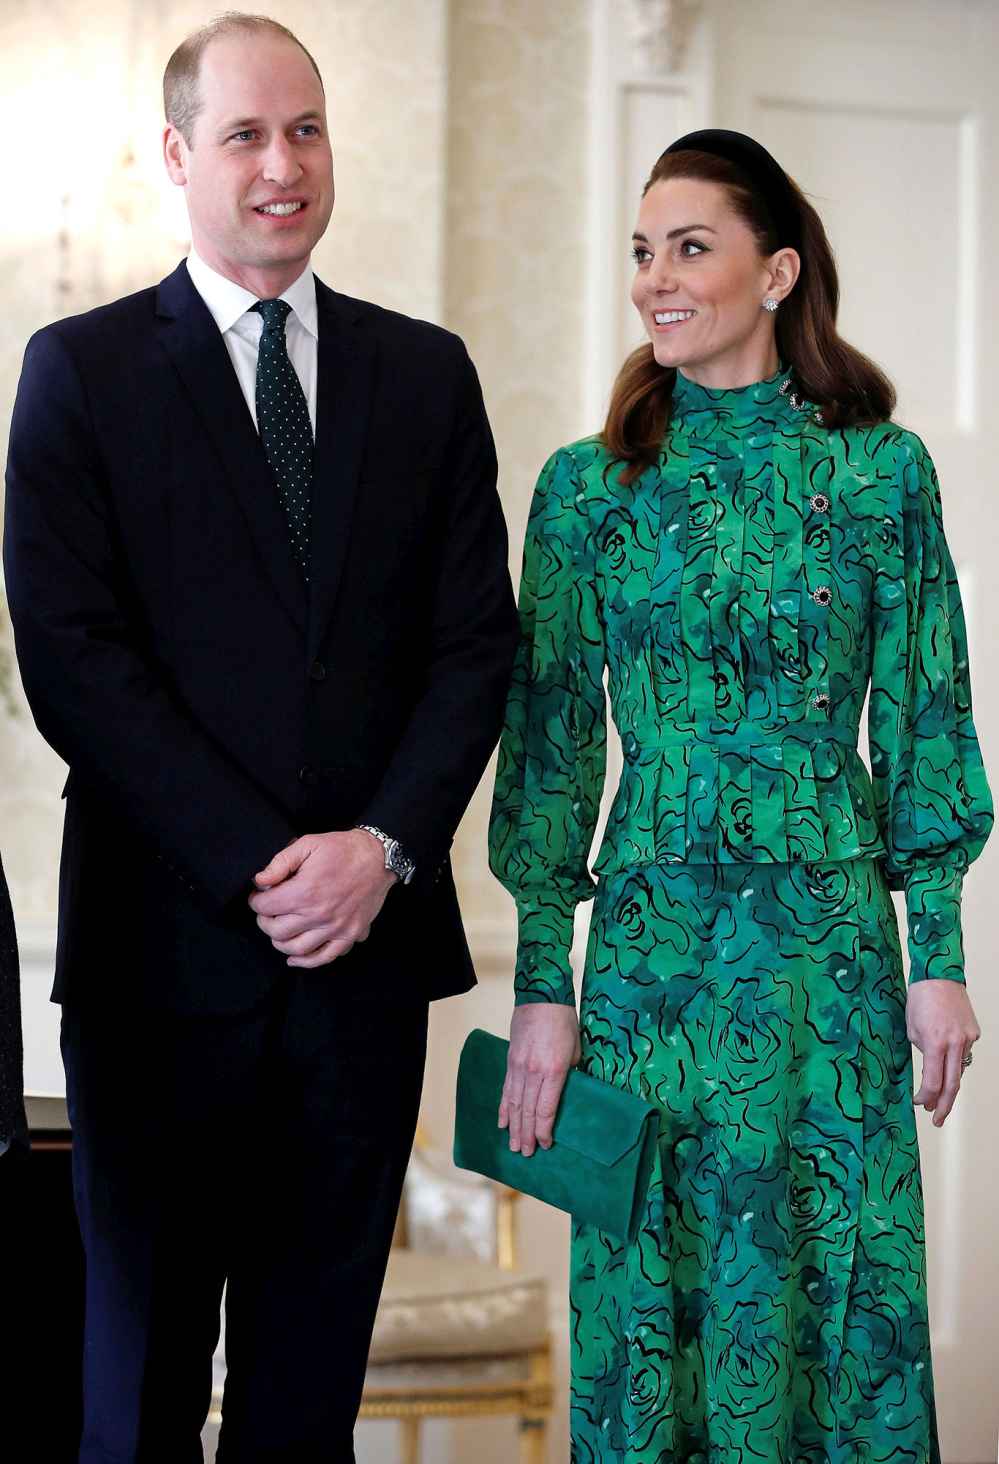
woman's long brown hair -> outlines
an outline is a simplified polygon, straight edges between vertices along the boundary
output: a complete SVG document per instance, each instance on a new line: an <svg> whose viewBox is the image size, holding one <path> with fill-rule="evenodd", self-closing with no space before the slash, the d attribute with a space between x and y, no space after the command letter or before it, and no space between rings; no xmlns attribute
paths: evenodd
<svg viewBox="0 0 999 1464"><path fill-rule="evenodd" d="M821 409L823 425L834 428L889 419L897 398L892 384L878 366L844 340L835 328L839 301L839 283L833 252L820 217L793 180L789 180L800 215L801 269L797 283L776 316L776 344L782 362L793 370L795 389ZM619 478L625 484L658 459L669 420L676 372L657 363L649 342L632 351L617 376L602 437L612 454L626 465ZM764 200L743 171L729 161L707 153L686 151L662 154L643 190L643 197L654 184L680 176L724 185L735 210L754 232L763 258L780 248L774 223Z"/></svg>

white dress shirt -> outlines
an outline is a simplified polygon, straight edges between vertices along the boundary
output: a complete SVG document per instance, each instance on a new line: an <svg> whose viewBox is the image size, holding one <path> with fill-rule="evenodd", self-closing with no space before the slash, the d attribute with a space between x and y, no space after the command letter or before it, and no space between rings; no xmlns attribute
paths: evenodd
<svg viewBox="0 0 999 1464"><path fill-rule="evenodd" d="M192 249L186 261L191 280L219 327L252 418L256 426L255 391L258 351L263 325L262 315L252 310L258 297L213 269ZM279 297L292 306L285 325L287 350L306 397L314 439L316 431L318 323L315 282L311 267L307 265L304 271Z"/></svg>

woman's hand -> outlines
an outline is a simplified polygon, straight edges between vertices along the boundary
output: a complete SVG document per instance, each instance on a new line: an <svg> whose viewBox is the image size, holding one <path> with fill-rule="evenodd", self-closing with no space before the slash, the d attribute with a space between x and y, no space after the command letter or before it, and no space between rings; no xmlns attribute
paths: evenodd
<svg viewBox="0 0 999 1464"><path fill-rule="evenodd" d="M956 1099L963 1075L962 1058L981 1034L965 986L961 983L945 979L926 979L909 986L906 1013L908 1038L923 1054L921 1081L913 1101L934 1113L933 1124L938 1127L942 1126Z"/></svg>
<svg viewBox="0 0 999 1464"><path fill-rule="evenodd" d="M570 1068L578 1063L581 1054L577 1014L573 1006L540 1002L516 1007L512 1019L507 1073L499 1109L499 1128L509 1128L510 1150L530 1156L539 1142L544 1149L552 1147L552 1130L566 1076Z"/></svg>

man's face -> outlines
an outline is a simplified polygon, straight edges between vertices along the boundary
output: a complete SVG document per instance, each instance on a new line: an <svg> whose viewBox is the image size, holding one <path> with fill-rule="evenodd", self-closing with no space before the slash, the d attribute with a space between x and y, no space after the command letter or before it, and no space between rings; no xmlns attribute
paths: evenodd
<svg viewBox="0 0 999 1464"><path fill-rule="evenodd" d="M195 121L191 148L174 128L167 126L164 140L167 169L173 181L185 188L194 247L210 266L258 293L279 293L300 274L329 221L334 199L332 163L322 86L303 50L282 36L260 34L223 36L210 43L202 56L199 83L202 107Z"/></svg>

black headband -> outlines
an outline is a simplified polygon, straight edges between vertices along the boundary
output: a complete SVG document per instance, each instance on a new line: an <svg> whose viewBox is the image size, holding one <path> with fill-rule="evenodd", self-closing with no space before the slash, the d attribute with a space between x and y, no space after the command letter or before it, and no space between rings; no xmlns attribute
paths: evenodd
<svg viewBox="0 0 999 1464"><path fill-rule="evenodd" d="M706 129L685 135L669 146L664 155L685 151L699 151L727 160L739 168L759 192L774 222L777 233L778 247L790 247L801 250L801 225L799 209L787 174L770 153L752 138L742 133L721 129Z"/></svg>

